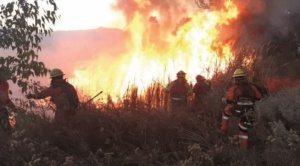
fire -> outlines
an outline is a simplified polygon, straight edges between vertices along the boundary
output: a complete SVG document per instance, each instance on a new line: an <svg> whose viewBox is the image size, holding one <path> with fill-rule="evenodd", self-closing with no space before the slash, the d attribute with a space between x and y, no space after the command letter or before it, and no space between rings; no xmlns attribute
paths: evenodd
<svg viewBox="0 0 300 166"><path fill-rule="evenodd" d="M162 26L163 16L160 10L151 5L150 1L140 1L136 0L138 10L135 11L131 20L129 20L127 30L130 32L131 38L128 42L130 47L129 51L117 59L107 56L99 54L99 58L90 63L88 67L74 70L74 76L70 81L85 94L92 96L101 90L114 97L123 95L129 87L133 85L138 88L138 93L143 94L144 90L156 81L166 84L171 80L175 79L177 71L182 70L186 72L188 80L193 83L196 75L201 74L208 78L217 70L221 70L225 69L233 55L231 48L235 41L231 40L225 42L220 40L222 26L227 25L238 16L239 12L237 6L230 0L225 1L222 8L195 12L188 15L179 24L175 25ZM168 27L173 27L173 33L167 28Z"/></svg>

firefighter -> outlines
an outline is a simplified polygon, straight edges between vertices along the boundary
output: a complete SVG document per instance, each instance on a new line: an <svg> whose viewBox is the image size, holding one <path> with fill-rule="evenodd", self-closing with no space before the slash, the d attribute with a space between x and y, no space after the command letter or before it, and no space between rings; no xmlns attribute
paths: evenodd
<svg viewBox="0 0 300 166"><path fill-rule="evenodd" d="M16 108L15 107L14 103L10 100L9 95L9 85L7 81L10 77L10 72L8 68L2 66L1 68L0 66L0 106L8 106L12 108Z"/></svg>
<svg viewBox="0 0 300 166"><path fill-rule="evenodd" d="M210 85L209 84L205 78L205 77L201 75L197 75L196 77L196 81L197 81L193 88L194 97L193 106L195 110L195 111L199 111L202 107L204 103L203 102L203 98L206 96L210 89Z"/></svg>
<svg viewBox="0 0 300 166"><path fill-rule="evenodd" d="M165 89L164 87L164 91L167 93L169 93L171 102L171 110L176 112L177 111L182 110L187 108L188 99L189 98L187 97L192 95L192 89L190 85L188 83L185 77L186 75L186 73L184 71L180 70L177 74L177 79L169 83Z"/></svg>
<svg viewBox="0 0 300 166"><path fill-rule="evenodd" d="M9 97L9 85L7 81L10 77L10 71L7 67L1 66L0 69L0 112L1 110L0 117L0 123L1 127L5 130L9 130L11 126L10 127L9 118L9 110L14 111L15 111L16 107Z"/></svg>
<svg viewBox="0 0 300 166"><path fill-rule="evenodd" d="M55 104L56 107L54 121L56 123L64 123L69 121L71 116L74 115L79 103L77 92L74 87L63 78L64 72L63 74L62 70L56 68L56 69L51 70L50 75L51 80L50 87L40 92L34 94L30 94L26 95L26 98L31 99L43 99L49 97L51 97L50 101Z"/></svg>
<svg viewBox="0 0 300 166"><path fill-rule="evenodd" d="M228 130L228 121L231 116L235 116L239 117L239 137L240 149L244 150L248 150L248 129L252 127L254 120L253 116L250 116L254 109L254 104L255 100L260 100L262 96L261 92L253 85L249 83L245 71L242 69L236 69L233 74L234 84L230 86L227 92L227 96L224 99L227 104L222 114L222 118L221 131L226 134Z"/></svg>

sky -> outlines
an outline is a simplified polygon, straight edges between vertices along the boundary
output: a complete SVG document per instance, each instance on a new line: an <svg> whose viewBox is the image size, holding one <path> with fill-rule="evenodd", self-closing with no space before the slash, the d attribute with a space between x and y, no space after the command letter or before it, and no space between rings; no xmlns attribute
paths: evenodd
<svg viewBox="0 0 300 166"><path fill-rule="evenodd" d="M57 22L54 27L53 26L54 31L61 30L78 30L95 29L101 27L107 27L122 28L124 25L123 19L121 14L111 9L111 5L115 4L115 0L56 0L56 3L59 9L58 13L60 14L61 18Z"/></svg>
<svg viewBox="0 0 300 166"><path fill-rule="evenodd" d="M60 17L55 24L53 28L54 31L65 30L80 30L95 29L101 27L114 28L118 28L122 29L125 25L124 18L120 12L112 10L111 5L116 4L115 0L54 0L59 8L58 13ZM0 0L2 4L13 1L15 0ZM32 1L34 0L27 0Z"/></svg>
<svg viewBox="0 0 300 166"><path fill-rule="evenodd" d="M115 2L115 0L55 0L58 7L58 13L60 17L55 24L53 28L54 31L62 31L79 30L96 29L100 27L114 28L118 28L122 29L125 25L124 19L122 15L116 11L112 11L111 7ZM11 84L14 94L21 95L18 88L14 87L15 85ZM0 0L0 3L5 3L10 2L15 0ZM48 78L47 76L47 81L49 81Z"/></svg>

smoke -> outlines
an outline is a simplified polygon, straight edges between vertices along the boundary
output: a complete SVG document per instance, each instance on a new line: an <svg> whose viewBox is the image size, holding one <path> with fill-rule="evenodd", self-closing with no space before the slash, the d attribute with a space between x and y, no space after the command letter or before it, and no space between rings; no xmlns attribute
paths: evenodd
<svg viewBox="0 0 300 166"><path fill-rule="evenodd" d="M252 40L260 46L263 42L267 42L275 39L280 40L291 36L289 35L297 35L297 27L299 27L299 21L297 21L299 17L300 1L296 0L288 0L284 1L280 0L258 0L244 1L236 0L240 7L241 15L236 21L241 24L237 27L241 37L246 35L253 36L250 41Z"/></svg>
<svg viewBox="0 0 300 166"><path fill-rule="evenodd" d="M288 31L289 29L290 31L294 30L295 26L294 22L296 22L295 17L298 17L300 13L300 1L296 0L287 0L285 1L273 0L268 3L267 2L268 7L267 9L266 16L269 22L271 27L276 28L272 30L274 30L278 28L282 30ZM287 35L286 31L282 33L282 35ZM299 23L300 22L296 23L299 24Z"/></svg>
<svg viewBox="0 0 300 166"><path fill-rule="evenodd" d="M235 22L236 26L234 26L235 38L238 39L237 47L247 44L258 50L262 50L262 46L269 44L265 54L268 55L265 59L272 57L272 67L274 72L273 76L286 76L294 78L299 78L300 65L299 60L299 54L297 50L300 45L300 38L299 40L300 32L300 0L256 0L246 1L236 0L241 8L241 14Z"/></svg>

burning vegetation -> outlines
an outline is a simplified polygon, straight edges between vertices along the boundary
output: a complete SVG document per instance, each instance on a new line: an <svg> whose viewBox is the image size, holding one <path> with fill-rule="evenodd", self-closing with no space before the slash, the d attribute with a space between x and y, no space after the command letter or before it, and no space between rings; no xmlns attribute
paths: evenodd
<svg viewBox="0 0 300 166"><path fill-rule="evenodd" d="M144 93L148 86L156 82L164 84L168 83L171 79L175 78L176 74L179 70L185 70L188 74L188 79L193 82L196 75L201 73L210 79L217 70L223 71L234 56L232 48L235 43L235 39L221 40L222 36L221 30L223 26L227 25L238 17L238 7L231 1L224 1L222 8L211 10L206 10L200 11L196 8L188 10L176 1L167 1L163 3L156 2L120 1L116 4L115 8L124 12L128 25L125 30L129 32L128 45L129 51L122 56L122 58L113 60L105 70L101 65L96 67L92 64L92 68L88 68L84 70L76 70L71 82L81 88L91 96L97 89L103 89L114 97L119 96L123 96L132 86L136 87L139 95ZM97 59L94 63L101 64ZM177 4L182 9L176 9ZM98 72L91 72L92 70Z"/></svg>
<svg viewBox="0 0 300 166"><path fill-rule="evenodd" d="M120 58L106 57L102 57L100 52L99 57L90 62L89 66L79 69L74 70L74 77L69 80L78 87L85 95L92 96L99 91L102 90L111 96L113 101L123 98L134 87L137 91L138 95L143 95L151 85L158 82L163 86L175 78L176 74L179 70L184 70L187 74L187 78L193 85L195 82L195 76L200 73L210 80L217 73L226 71L233 62L235 67L245 67L256 77L273 73L274 69L281 68L281 64L271 64L275 61L278 62L282 55L274 55L274 50L279 49L276 44L279 40L270 40L278 33L274 31L277 26L283 26L284 21L278 20L276 26L274 21L270 20L278 8L270 9L270 7L275 6L275 2L258 0L245 2L236 0L210 1L196 1L197 4L178 1L169 0L162 2L152 0L146 1L138 1L134 0L126 1L118 0L113 8L123 12L127 25L124 30L130 34L127 40L127 45L128 51L123 53ZM280 39L286 38L288 34L294 32L294 40L298 34L296 30L291 28L290 24L286 24L284 29L278 29L282 35ZM287 6L283 6L291 13L281 13L286 17L294 17L292 9ZM295 67L295 59L292 54L286 61ZM297 51L297 46L288 50L291 51ZM257 66L258 63L263 66ZM295 41L294 45L299 42Z"/></svg>
<svg viewBox="0 0 300 166"><path fill-rule="evenodd" d="M299 165L300 143L299 95L300 90L294 72L299 72L299 62L293 59L298 53L292 54L297 46L297 40L293 40L293 45L286 51L279 42L291 39L298 35L297 29L289 24L284 24L294 35L286 34L274 40L275 27L268 25L275 22L265 20L278 13L272 13L277 9L274 1L255 0L251 1L227 0L218 1L214 0L209 1L199 0L194 4L179 0L167 0L163 1L155 0L118 0L114 9L124 11L128 25L124 30L130 33L127 43L128 50L118 60L113 57L99 57L94 59L87 68L74 70L74 76L70 81L79 88L84 95L93 96L101 89L109 95L104 102L97 100L87 104L77 113L69 126L53 126L48 118L20 110L17 115L15 129L12 134L12 140L2 139L0 161L9 165L150 165L176 165L181 166L204 165ZM219 131L222 111L225 105L221 101L232 78L232 73L238 67L244 67L252 82L262 89L275 94L266 94L255 106L255 127L249 131L250 148L248 152L244 152L238 149L238 137L235 125L230 125L228 135L224 136ZM190 110L174 113L167 111L167 96L162 92L162 88L175 77L178 70L183 70L187 73L187 77L193 85L196 74L203 74L209 81L212 89L204 98L202 109L195 113ZM295 6L299 9L299 3L291 0L286 9L293 14L283 15L289 18L297 17ZM284 70L289 71L292 67L291 79L284 79L280 77ZM285 64L289 64L289 69L282 70ZM237 123L238 120L233 118L229 123ZM279 61L283 59L287 60L282 65ZM291 88L284 91L280 87L287 87Z"/></svg>

